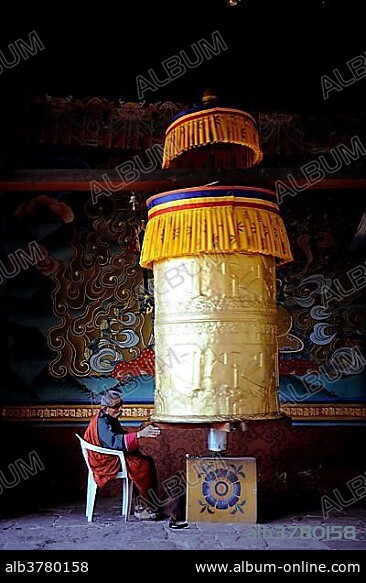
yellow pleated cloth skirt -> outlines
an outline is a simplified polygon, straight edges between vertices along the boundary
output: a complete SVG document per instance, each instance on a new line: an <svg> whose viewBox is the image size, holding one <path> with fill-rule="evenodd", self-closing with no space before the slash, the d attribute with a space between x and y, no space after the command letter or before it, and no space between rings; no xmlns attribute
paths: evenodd
<svg viewBox="0 0 366 583"><path fill-rule="evenodd" d="M249 114L241 110L229 108L217 107L200 110L182 115L172 122L166 132L162 168L196 168L211 167L233 169L243 169L251 167L261 162L263 155L259 141L259 135L254 118Z"/></svg>

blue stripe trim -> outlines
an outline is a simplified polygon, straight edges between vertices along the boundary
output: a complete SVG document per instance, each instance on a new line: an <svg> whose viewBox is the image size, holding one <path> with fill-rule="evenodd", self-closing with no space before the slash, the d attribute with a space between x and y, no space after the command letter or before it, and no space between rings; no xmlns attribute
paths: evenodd
<svg viewBox="0 0 366 583"><path fill-rule="evenodd" d="M254 198L259 199L277 204L277 200L276 197L265 192L258 190L236 189L232 190L228 189L214 189L210 190L205 188L204 190L186 191L174 192L163 195L149 202L148 207L149 210L161 204L180 200L193 199L201 197L214 197L233 196L237 198L248 198L252 199Z"/></svg>

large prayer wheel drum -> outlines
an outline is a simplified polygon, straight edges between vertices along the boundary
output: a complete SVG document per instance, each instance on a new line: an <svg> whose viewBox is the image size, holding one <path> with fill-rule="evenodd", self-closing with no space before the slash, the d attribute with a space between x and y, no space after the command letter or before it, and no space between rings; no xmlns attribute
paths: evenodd
<svg viewBox="0 0 366 583"><path fill-rule="evenodd" d="M279 415L277 349L277 330L275 296L275 260L283 263L292 259L286 232L279 213L275 194L267 190L245 187L220 187L194 188L159 194L148 200L149 215L140 264L154 269L156 381L154 421L184 423L245 420L273 418Z"/></svg>
<svg viewBox="0 0 366 583"><path fill-rule="evenodd" d="M176 422L187 422L230 421L257 418L270 418L278 415L277 335L275 297L275 271L274 258L261 255L231 254L206 254L199 257L188 257L167 260L154 264L156 320L156 363L155 421Z"/></svg>

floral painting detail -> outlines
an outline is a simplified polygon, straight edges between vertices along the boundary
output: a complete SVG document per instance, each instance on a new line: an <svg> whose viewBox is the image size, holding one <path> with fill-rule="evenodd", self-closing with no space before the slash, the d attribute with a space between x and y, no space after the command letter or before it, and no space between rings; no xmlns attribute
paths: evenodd
<svg viewBox="0 0 366 583"><path fill-rule="evenodd" d="M47 208L58 216L63 222L68 223L72 222L74 219L74 215L70 206L65 203L47 195L43 194L21 203L15 211L15 215L19 218L30 217L40 212L43 208Z"/></svg>
<svg viewBox="0 0 366 583"><path fill-rule="evenodd" d="M245 478L244 472L242 471L243 465L236 466L235 464L229 464L228 468L215 468L209 464L201 464L199 468L203 471L197 473L198 478L205 476L201 488L203 499L197 501L201 507L201 513L207 512L212 515L217 511L231 509L229 514L236 514L238 511L244 514L243 508L247 500L242 498L242 488L239 477Z"/></svg>

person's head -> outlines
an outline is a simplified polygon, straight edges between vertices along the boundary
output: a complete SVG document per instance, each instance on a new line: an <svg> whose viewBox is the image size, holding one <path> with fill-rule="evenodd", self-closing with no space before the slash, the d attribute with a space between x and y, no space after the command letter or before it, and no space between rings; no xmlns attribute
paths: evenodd
<svg viewBox="0 0 366 583"><path fill-rule="evenodd" d="M117 417L121 414L122 400L122 396L120 392L114 389L107 389L103 394L101 398L101 404L104 409L106 413L113 417Z"/></svg>

